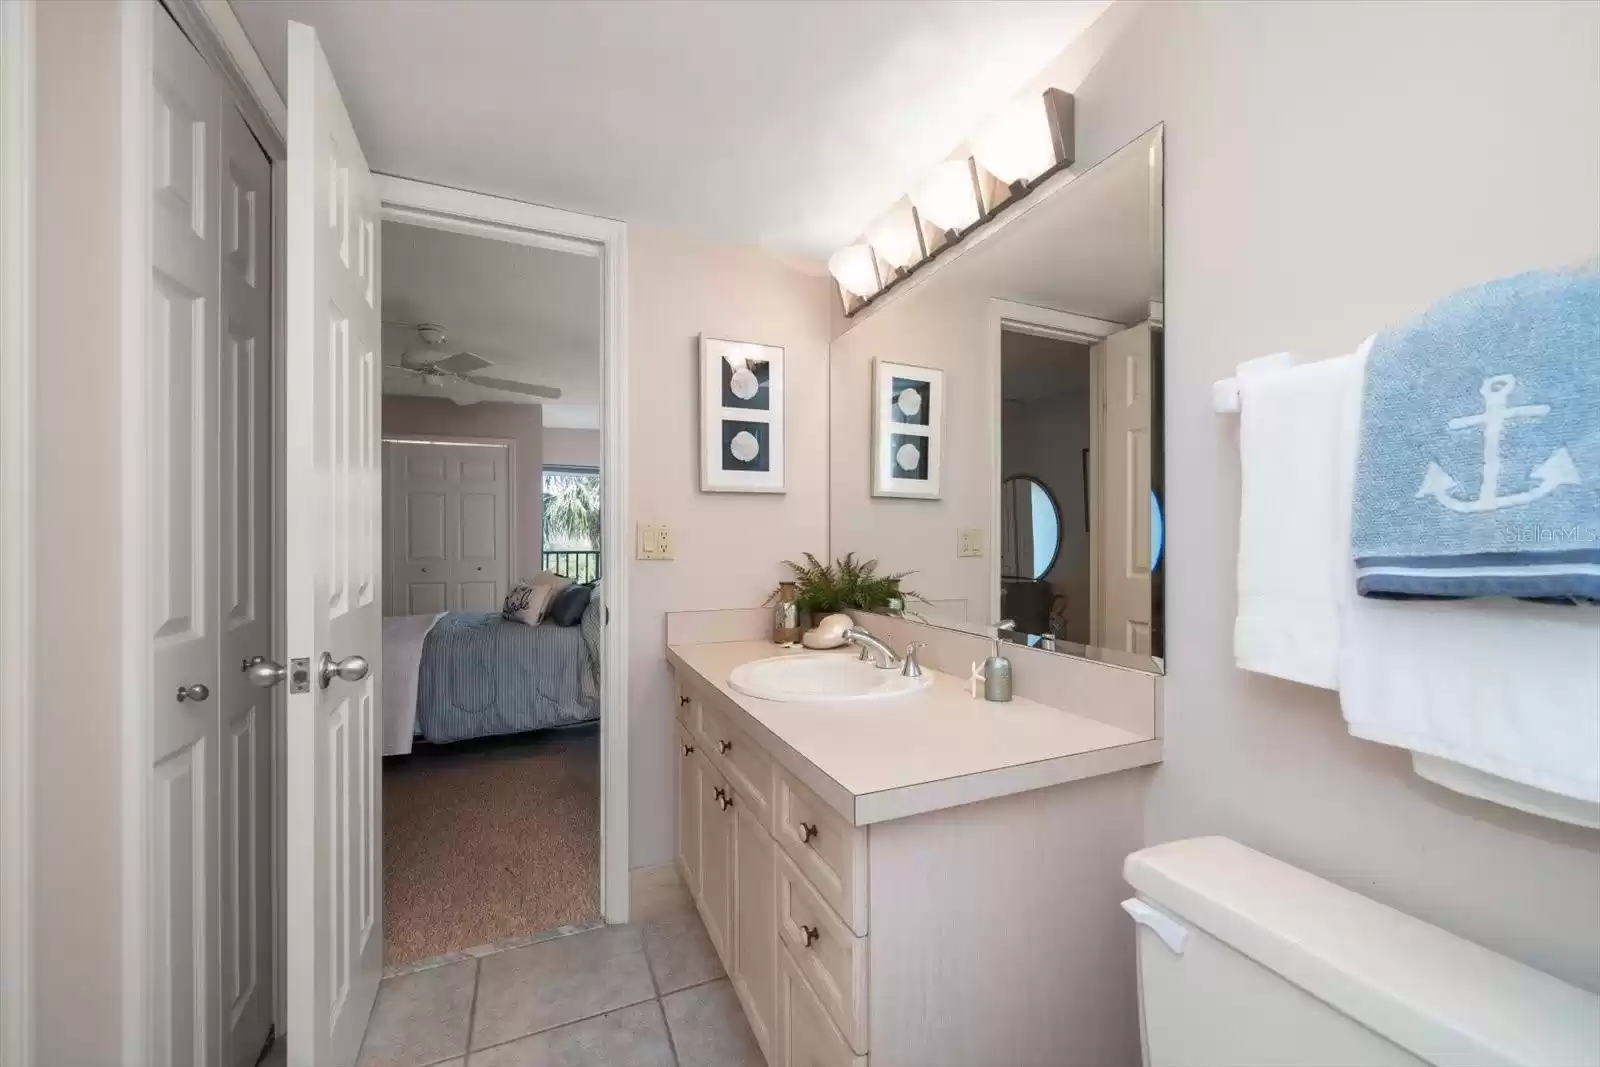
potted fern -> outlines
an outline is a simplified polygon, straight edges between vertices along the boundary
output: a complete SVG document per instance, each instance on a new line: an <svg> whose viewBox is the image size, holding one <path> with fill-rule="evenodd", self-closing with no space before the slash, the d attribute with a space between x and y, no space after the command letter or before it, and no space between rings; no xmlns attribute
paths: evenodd
<svg viewBox="0 0 1600 1067"><path fill-rule="evenodd" d="M804 554L804 562L782 561L792 571L797 591L796 603L801 616L801 630L808 630L823 616L852 609L877 612L901 609L907 599L925 600L918 593L902 588L901 582L912 572L884 575L877 574L877 560L858 560L852 552L826 565L809 552ZM771 604L779 593L775 589L765 603Z"/></svg>

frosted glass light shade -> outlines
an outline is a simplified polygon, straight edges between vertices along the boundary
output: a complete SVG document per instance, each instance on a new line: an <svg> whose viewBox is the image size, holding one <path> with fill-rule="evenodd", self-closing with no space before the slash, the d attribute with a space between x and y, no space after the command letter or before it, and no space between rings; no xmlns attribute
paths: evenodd
<svg viewBox="0 0 1600 1067"><path fill-rule="evenodd" d="M974 156L979 165L1006 184L1033 179L1058 162L1044 96L1030 96L1013 102L981 128L972 140Z"/></svg>
<svg viewBox="0 0 1600 1067"><path fill-rule="evenodd" d="M978 220L981 210L968 159L963 158L942 163L933 169L911 194L912 200L920 214L940 230L963 230Z"/></svg>
<svg viewBox="0 0 1600 1067"><path fill-rule="evenodd" d="M916 223L911 211L903 204L879 220L866 234L866 239L878 256L893 268L909 268L923 259L923 251Z"/></svg>
<svg viewBox="0 0 1600 1067"><path fill-rule="evenodd" d="M832 255L828 262L829 272L845 291L863 299L870 297L877 292L880 287L872 248L864 243L845 247Z"/></svg>

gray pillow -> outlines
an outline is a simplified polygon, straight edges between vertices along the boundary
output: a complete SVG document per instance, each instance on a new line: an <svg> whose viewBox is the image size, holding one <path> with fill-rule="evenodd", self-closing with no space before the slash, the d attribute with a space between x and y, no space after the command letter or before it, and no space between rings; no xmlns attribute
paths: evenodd
<svg viewBox="0 0 1600 1067"><path fill-rule="evenodd" d="M545 612L545 617L558 625L568 627L578 625L582 620L584 612L590 602L593 583L572 585L560 591L551 602Z"/></svg>

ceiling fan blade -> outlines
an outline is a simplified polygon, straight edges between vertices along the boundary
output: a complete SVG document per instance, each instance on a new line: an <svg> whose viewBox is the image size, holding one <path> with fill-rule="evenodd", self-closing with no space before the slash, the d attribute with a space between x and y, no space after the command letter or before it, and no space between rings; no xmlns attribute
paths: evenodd
<svg viewBox="0 0 1600 1067"><path fill-rule="evenodd" d="M462 351L438 360L433 365L440 369L454 374L465 374L477 370L493 366L493 362L468 351Z"/></svg>
<svg viewBox="0 0 1600 1067"><path fill-rule="evenodd" d="M385 363L384 366L385 371L393 371L411 377L427 377L428 375L422 370L391 363Z"/></svg>
<svg viewBox="0 0 1600 1067"><path fill-rule="evenodd" d="M553 400L559 399L562 394L559 388L536 385L504 379L472 375L462 377L465 382L490 388Z"/></svg>

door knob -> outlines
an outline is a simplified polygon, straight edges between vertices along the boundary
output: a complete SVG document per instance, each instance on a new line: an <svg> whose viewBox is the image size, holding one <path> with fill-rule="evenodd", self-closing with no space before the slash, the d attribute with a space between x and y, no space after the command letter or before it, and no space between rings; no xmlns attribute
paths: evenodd
<svg viewBox="0 0 1600 1067"><path fill-rule="evenodd" d="M285 667L262 656L256 656L243 661L241 668L250 684L262 688L269 688L283 681L287 674Z"/></svg>
<svg viewBox="0 0 1600 1067"><path fill-rule="evenodd" d="M329 653L323 652L319 668L319 679L321 688L327 689L335 677L351 682L359 681L367 677L369 670L368 660L359 655L351 655L335 662Z"/></svg>
<svg viewBox="0 0 1600 1067"><path fill-rule="evenodd" d="M187 686L179 686L176 691L176 700L181 703L187 701L193 701L197 702L204 701L209 697L209 689L205 684L198 683Z"/></svg>

